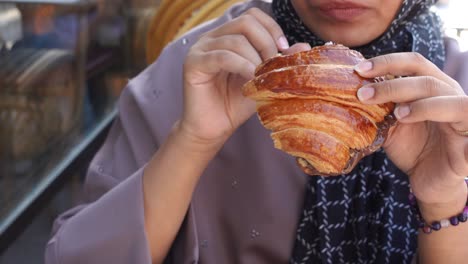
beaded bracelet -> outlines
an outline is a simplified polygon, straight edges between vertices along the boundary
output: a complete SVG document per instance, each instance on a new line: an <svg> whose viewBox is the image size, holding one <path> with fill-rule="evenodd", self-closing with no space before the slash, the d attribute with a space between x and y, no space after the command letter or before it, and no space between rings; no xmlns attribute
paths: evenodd
<svg viewBox="0 0 468 264"><path fill-rule="evenodd" d="M418 227L422 229L425 234L429 234L433 231L438 231L451 225L456 226L461 222L466 222L468 219L468 199L462 212L456 215L451 217L448 219L444 219L439 221L435 221L430 224L426 223L421 214L419 208L417 204L416 198L411 191L409 195L409 200L412 207L411 207L416 216L418 223ZM468 179L465 179L465 182L468 186Z"/></svg>

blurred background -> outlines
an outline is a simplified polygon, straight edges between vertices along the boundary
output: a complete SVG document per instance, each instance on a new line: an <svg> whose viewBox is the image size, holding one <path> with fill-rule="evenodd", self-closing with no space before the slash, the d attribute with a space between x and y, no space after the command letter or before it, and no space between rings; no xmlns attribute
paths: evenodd
<svg viewBox="0 0 468 264"><path fill-rule="evenodd" d="M455 38L459 40L460 48L461 50L466 51L468 50L468 16L467 12L468 8L468 1L464 0L439 0L438 4L433 9L434 12L438 13L444 22L445 26L445 31L447 36Z"/></svg>
<svg viewBox="0 0 468 264"><path fill-rule="evenodd" d="M43 263L43 252L52 228L53 220L61 213L77 204L82 198L82 185L88 164L103 140L116 113L116 102L126 83L156 59L165 45L196 25L221 15L227 8L240 0L49 0L0 0L0 263ZM441 0L431 11L439 13L445 24L446 35L459 40L460 49L468 51L468 0Z"/></svg>

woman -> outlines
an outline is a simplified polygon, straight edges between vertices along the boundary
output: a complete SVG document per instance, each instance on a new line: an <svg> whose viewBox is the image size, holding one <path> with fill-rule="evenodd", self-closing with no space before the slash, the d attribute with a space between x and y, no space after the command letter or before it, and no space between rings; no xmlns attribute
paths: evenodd
<svg viewBox="0 0 468 264"><path fill-rule="evenodd" d="M256 0L232 7L223 17L195 29L166 48L156 63L130 82L119 103L119 116L106 142L91 165L86 184L89 201L63 214L57 221L46 255L47 263L161 263L165 260L169 263L332 263L409 263L417 255L421 263L462 263L468 256L468 224L452 226L430 234L418 233L416 217L407 198L410 184L424 220L429 223L456 215L463 211L468 193L464 178L468 173L467 119L468 99L459 84L442 72L444 50L438 20L428 10L433 1L390 0L342 1L318 0L276 0L272 4ZM240 88L253 74L256 65L279 52L288 53L310 49L310 45L322 44L324 40L332 40L358 49L371 59L355 67L364 78L390 74L406 77L361 88L357 95L364 103L373 104L393 101L399 104L394 113L399 121L386 142L383 151L366 157L350 175L329 178L308 177L299 171L293 158L273 149L268 133L254 115L255 104L241 95ZM287 42L309 42L291 46Z"/></svg>

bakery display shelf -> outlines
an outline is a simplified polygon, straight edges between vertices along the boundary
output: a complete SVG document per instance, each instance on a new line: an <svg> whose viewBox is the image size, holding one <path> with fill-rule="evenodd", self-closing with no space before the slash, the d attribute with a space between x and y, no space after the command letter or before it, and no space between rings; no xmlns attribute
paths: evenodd
<svg viewBox="0 0 468 264"><path fill-rule="evenodd" d="M104 140L107 131L116 115L116 103L120 90L125 85L127 80L122 72L124 60L120 35L106 35L102 29L116 30L118 34L124 34L125 25L111 22L124 19L119 13L102 15L103 10L97 8L101 0L8 0L0 3L0 254L16 240L35 218L38 212L47 207L51 198L68 182L77 176L83 176L89 162Z"/></svg>
<svg viewBox="0 0 468 264"><path fill-rule="evenodd" d="M55 148L34 161L27 173L22 173L18 174L12 173L12 168L0 168L0 173L4 175L0 179L0 229L0 255L21 233L39 211L47 205L49 200L54 196L72 174L84 169L105 138L107 131L116 115L115 103L107 105L107 109L95 117L93 122L72 134L55 147Z"/></svg>

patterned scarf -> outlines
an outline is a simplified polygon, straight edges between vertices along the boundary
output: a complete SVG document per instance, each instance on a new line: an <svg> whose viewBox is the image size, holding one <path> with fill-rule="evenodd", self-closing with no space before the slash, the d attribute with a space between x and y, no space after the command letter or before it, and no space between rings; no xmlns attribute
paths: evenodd
<svg viewBox="0 0 468 264"><path fill-rule="evenodd" d="M399 52L410 51L419 52L439 67L442 68L445 60L445 52L442 34L441 20L437 15L429 11L430 7L438 0L404 0L401 10L391 24L389 28L381 37L366 45L355 49L361 52L365 57L369 58L394 52ZM324 44L326 40L322 40L308 30L297 14L290 0L273 0L272 6L274 18L283 29L290 43L305 42L309 43L312 47Z"/></svg>
<svg viewBox="0 0 468 264"><path fill-rule="evenodd" d="M363 159L350 174L334 177L310 177L307 185L302 214L298 225L295 244L290 263L295 264L322 263L410 263L416 252L417 244L418 224L408 202L409 184L408 177L389 160L384 152L381 150ZM443 67L445 55L443 43L440 19L428 9L437 0L405 0L399 12L386 33L372 42L357 49L368 58L393 52L410 51L419 52L439 67ZM320 39L307 29L298 16L289 0L273 0L272 6L275 19L283 29L290 43L307 42L314 46L324 44L324 40Z"/></svg>

